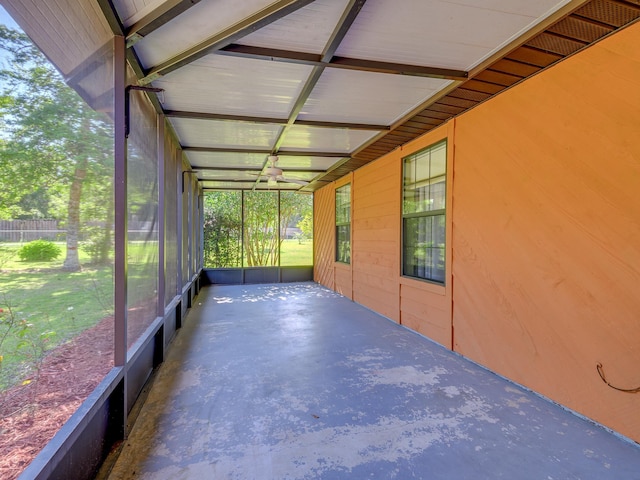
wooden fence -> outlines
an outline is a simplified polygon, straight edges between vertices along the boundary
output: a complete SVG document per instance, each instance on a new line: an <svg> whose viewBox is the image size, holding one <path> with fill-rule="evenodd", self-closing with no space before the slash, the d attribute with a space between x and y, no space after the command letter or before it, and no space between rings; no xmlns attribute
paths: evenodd
<svg viewBox="0 0 640 480"><path fill-rule="evenodd" d="M0 220L0 241L9 242L26 242L39 239L56 240L64 240L66 231L58 229L58 220Z"/></svg>

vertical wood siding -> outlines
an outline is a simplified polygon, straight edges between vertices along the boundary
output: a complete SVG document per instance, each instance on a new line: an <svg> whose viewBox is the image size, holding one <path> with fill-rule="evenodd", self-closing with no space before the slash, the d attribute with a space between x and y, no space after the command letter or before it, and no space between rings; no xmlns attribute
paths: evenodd
<svg viewBox="0 0 640 480"><path fill-rule="evenodd" d="M354 205L353 196L354 190L353 173L351 173L334 183L334 189L333 198L334 206L333 215L331 218L332 225L335 233L335 190L336 189L351 182L351 259L351 263L347 264L339 263L334 261L334 285L335 291L348 298L353 299L353 275L352 271L353 263L353 254L356 248L354 244L353 224L354 212ZM335 234L334 232L334 253L333 258L335 261Z"/></svg>
<svg viewBox="0 0 640 480"><path fill-rule="evenodd" d="M640 385L640 294L640 93L640 24L636 24L465 114L457 120L454 197L454 309L455 349L476 361L638 441L640 437L639 395L617 392L602 383L595 366L601 361L611 382L627 388Z"/></svg>
<svg viewBox="0 0 640 480"><path fill-rule="evenodd" d="M333 184L331 184L314 192L314 280L318 283L332 290L335 288L334 277L335 237L335 230L334 226L335 218L335 190Z"/></svg>
<svg viewBox="0 0 640 480"><path fill-rule="evenodd" d="M334 277L335 291L348 298L353 300L352 275L352 271L350 265L341 264L336 262L334 270Z"/></svg>

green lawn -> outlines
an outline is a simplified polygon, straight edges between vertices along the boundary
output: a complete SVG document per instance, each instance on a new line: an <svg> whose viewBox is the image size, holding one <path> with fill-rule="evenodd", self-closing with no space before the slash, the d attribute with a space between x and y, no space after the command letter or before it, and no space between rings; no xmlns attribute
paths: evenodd
<svg viewBox="0 0 640 480"><path fill-rule="evenodd" d="M281 255L280 260L280 266L313 266L313 244L312 240L286 239L282 241L280 252ZM243 257L244 266L248 266L246 255ZM268 261L272 261L274 257L270 257ZM237 248L239 249L241 245L237 244Z"/></svg>
<svg viewBox="0 0 640 480"><path fill-rule="evenodd" d="M20 244L2 243L0 247L0 332L0 388L28 380L35 366L48 350L67 341L112 313L113 303L113 279L111 266L94 267L85 265L81 272L66 272L61 270L65 252L65 244L58 243L63 253L57 260L49 262L22 262L17 255ZM88 262L87 256L80 250L80 262Z"/></svg>
<svg viewBox="0 0 640 480"><path fill-rule="evenodd" d="M89 257L80 249L79 254L83 269L78 272L66 272L61 269L66 252L64 243L57 243L63 254L56 260L49 262L22 262L16 254L21 245L16 243L0 243L0 390L14 384L29 380L32 376L34 367L47 351L63 343L96 324L103 318L113 313L113 271L111 265L97 266L89 264ZM129 300L132 304L142 300L156 288L157 258L153 245L133 243L129 244ZM292 239L282 241L281 254L281 266L313 265L313 241Z"/></svg>
<svg viewBox="0 0 640 480"><path fill-rule="evenodd" d="M302 242L296 239L287 239L282 241L280 262L281 266L308 266L313 265L313 244L311 240L302 240Z"/></svg>

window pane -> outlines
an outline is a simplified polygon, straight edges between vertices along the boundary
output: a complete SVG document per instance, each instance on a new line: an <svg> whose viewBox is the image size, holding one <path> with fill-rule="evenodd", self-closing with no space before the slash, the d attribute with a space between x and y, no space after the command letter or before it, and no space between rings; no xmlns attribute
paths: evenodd
<svg viewBox="0 0 640 480"><path fill-rule="evenodd" d="M437 282L444 283L445 279L445 268L444 257L445 253L444 248L432 248L430 256L432 264L431 275L429 279Z"/></svg>
<svg viewBox="0 0 640 480"><path fill-rule="evenodd" d="M446 171L446 143L443 142L431 148L430 153L430 172L429 177L433 178L445 175Z"/></svg>
<svg viewBox="0 0 640 480"><path fill-rule="evenodd" d="M181 194L182 210L182 239L181 250L179 253L182 257L182 274L182 281L185 282L190 278L189 271L189 252L188 248L189 242L189 201L191 190L188 186L192 176L188 174L185 178L185 187ZM182 171L187 171L191 169L189 165L184 159L181 165Z"/></svg>
<svg viewBox="0 0 640 480"><path fill-rule="evenodd" d="M204 264L206 268L230 268L242 266L242 191L221 191L206 193L204 200Z"/></svg>
<svg viewBox="0 0 640 480"><path fill-rule="evenodd" d="M113 95L111 82L113 77L113 55L110 41L104 46L98 31L74 51L79 64L70 77L76 85L83 85L82 97L65 84L65 80L23 33L11 29L0 44L2 113L2 154L0 158L0 301L0 416L4 455L0 457L0 478L15 478L76 410L113 366L114 326L113 226L114 218L113 173ZM67 20L81 16L61 15L59 21L62 42L69 45L77 28ZM78 7L68 3L68 14Z"/></svg>
<svg viewBox="0 0 640 480"><path fill-rule="evenodd" d="M178 200L177 191L178 185L177 181L178 169L180 164L178 159L180 154L176 141L170 136L166 134L165 143L165 174L164 178L165 190L165 230L164 234L165 240L165 307L169 304L179 292L178 287L178 226L177 222L178 216Z"/></svg>
<svg viewBox="0 0 640 480"><path fill-rule="evenodd" d="M445 215L440 215L423 217L405 218L403 222L403 275L444 282L445 262Z"/></svg>
<svg viewBox="0 0 640 480"><path fill-rule="evenodd" d="M281 231L280 240L280 266L313 265L313 196L299 193L281 191L280 196L280 227Z"/></svg>
<svg viewBox="0 0 640 480"><path fill-rule="evenodd" d="M446 183L444 179L438 182L430 185L430 198L429 202L430 206L429 210L440 210L445 209L446 201Z"/></svg>
<svg viewBox="0 0 640 480"><path fill-rule="evenodd" d="M416 181L415 168L415 155L404 160L403 182L405 186L414 184Z"/></svg>
<svg viewBox="0 0 640 480"><path fill-rule="evenodd" d="M404 208L403 213L407 214L412 213L417 213L430 210L429 185L422 181L422 185L414 184L410 187L405 187L404 192Z"/></svg>
<svg viewBox="0 0 640 480"><path fill-rule="evenodd" d="M278 266L279 262L278 227L278 193L269 191L253 191L244 193L244 252L243 265L248 267L257 266Z"/></svg>
<svg viewBox="0 0 640 480"><path fill-rule="evenodd" d="M444 209L445 201L446 147L446 141L436 145L404 159L403 187L403 213L407 214L425 212Z"/></svg>
<svg viewBox="0 0 640 480"><path fill-rule="evenodd" d="M445 214L433 215L428 212L440 213L446 209L446 142L444 141L404 159L403 170L403 241L403 250L402 271L403 275L443 282L445 278ZM409 171L415 167L415 176Z"/></svg>
<svg viewBox="0 0 640 480"><path fill-rule="evenodd" d="M128 171L127 185L128 191L128 268L127 291L128 312L127 323L127 343L130 348L156 317L157 307L158 263L158 229L157 225L158 207L157 148L157 130L155 110L142 92L130 91L130 116L131 132L129 136L127 165Z"/></svg>
<svg viewBox="0 0 640 480"><path fill-rule="evenodd" d="M336 226L336 261L344 263L350 263L350 225L344 226Z"/></svg>
<svg viewBox="0 0 640 480"><path fill-rule="evenodd" d="M350 222L351 198L351 186L352 185L348 184L336 189L336 223L346 223Z"/></svg>
<svg viewBox="0 0 640 480"><path fill-rule="evenodd" d="M421 153L416 156L416 169L415 182L418 183L423 182L427 180L431 177L430 172L430 151L428 150Z"/></svg>

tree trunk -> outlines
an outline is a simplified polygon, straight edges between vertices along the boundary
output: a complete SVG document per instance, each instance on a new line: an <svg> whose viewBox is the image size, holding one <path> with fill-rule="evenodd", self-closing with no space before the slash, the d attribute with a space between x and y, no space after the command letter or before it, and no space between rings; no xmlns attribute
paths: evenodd
<svg viewBox="0 0 640 480"><path fill-rule="evenodd" d="M78 164L75 169L72 183L70 189L68 207L68 215L66 233L66 241L67 251L65 260L63 264L63 269L69 271L78 271L81 269L78 252L78 245L80 226L80 203L83 183L87 173L87 159L83 158Z"/></svg>
<svg viewBox="0 0 640 480"><path fill-rule="evenodd" d="M110 188L109 203L106 212L105 224L103 228L103 232L100 244L98 259L99 264L104 265L109 264L109 255L111 248L111 226L113 222L114 214L114 201L112 191L114 190Z"/></svg>

